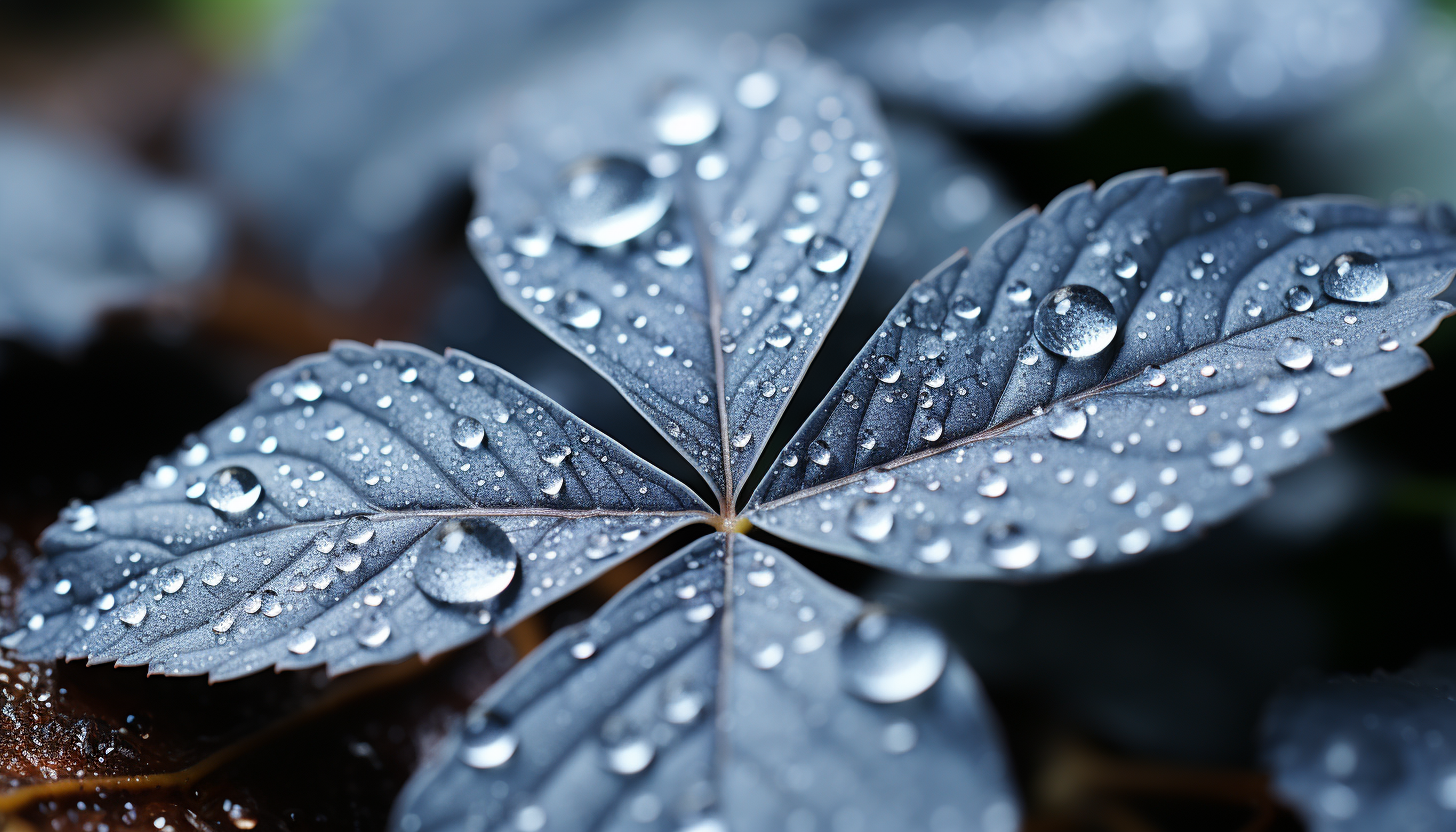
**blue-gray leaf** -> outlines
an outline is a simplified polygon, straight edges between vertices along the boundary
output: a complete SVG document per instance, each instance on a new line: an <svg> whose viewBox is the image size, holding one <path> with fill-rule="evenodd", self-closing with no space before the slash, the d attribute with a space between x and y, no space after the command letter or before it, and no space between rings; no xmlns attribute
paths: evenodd
<svg viewBox="0 0 1456 832"><path fill-rule="evenodd" d="M1324 446L1326 433L1383 407L1382 391L1420 373L1429 363L1417 344L1451 308L1436 296L1456 268L1456 219L1449 207L1385 208L1345 197L1281 200L1260 186L1226 186L1219 174L1140 172L1062 193L1041 215L1030 212L1003 229L971 259L961 254L912 288L773 466L750 505L751 521L794 541L900 570L966 576L1057 572L1152 551L1239 510L1266 490L1269 476L1300 463Z"/></svg>
<svg viewBox="0 0 1456 832"><path fill-rule="evenodd" d="M140 303L168 291L180 291L219 259L223 234L221 218L201 194L182 187L156 182L96 149L64 137L49 134L7 117L0 117L0 288L0 336L18 336L55 350L73 347L85 340L98 316L111 309Z"/></svg>
<svg viewBox="0 0 1456 832"><path fill-rule="evenodd" d="M606 53L591 53L538 79L501 106L493 123L495 142L478 168L477 183L481 199L468 233L476 254L501 294L516 309L607 377L702 472L725 503L731 503L819 344L844 303L891 199L895 175L884 134L868 92L828 64L807 56L796 40L781 37L763 47L742 35L718 42L660 34L642 43L629 38Z"/></svg>
<svg viewBox="0 0 1456 832"><path fill-rule="evenodd" d="M73 505L41 538L44 554L21 599L22 629L6 638L22 655L145 664L154 672L230 678L268 667L327 665L332 672L449 649L496 627L506 628L685 523L703 520L707 509L689 491L512 376L460 352L440 356L410 345L339 343L328 354L302 359L261 379L247 402L208 427L175 455L156 460L140 481L93 505Z"/></svg>
<svg viewBox="0 0 1456 832"><path fill-rule="evenodd" d="M1401 673L1360 678L1347 677L1297 685L1277 696L1266 713L1263 738L1264 756L1272 775L1274 788L1284 801L1298 810L1312 832L1408 832L1412 830L1448 830L1456 823L1456 655L1433 655Z"/></svg>
<svg viewBox="0 0 1456 832"><path fill-rule="evenodd" d="M1316 0L1198 0L1173 4L1144 0L1085 0L1077 3L1025 0L961 3L933 0L919 4L882 6L855 17L823 41L832 55L867 77L885 96L910 101L973 125L1059 127L1124 92L1151 84L1182 90L1201 114L1215 120L1257 121L1279 118L1327 102L1372 74L1401 41L1412 3L1402 0L1357 0L1340 4Z"/></svg>
<svg viewBox="0 0 1456 832"><path fill-rule="evenodd" d="M799 828L1015 830L1020 813L987 705L972 674L936 631L920 622L864 608L858 600L824 583L784 554L745 537L716 534L695 543L654 568L586 622L554 636L477 702L460 728L417 773L395 805L393 828L402 832L457 830L690 830L717 832Z"/></svg>

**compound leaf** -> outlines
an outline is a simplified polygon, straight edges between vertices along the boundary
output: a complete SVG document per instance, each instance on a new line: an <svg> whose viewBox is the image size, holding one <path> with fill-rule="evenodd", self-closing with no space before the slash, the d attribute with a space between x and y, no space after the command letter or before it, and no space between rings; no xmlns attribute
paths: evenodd
<svg viewBox="0 0 1456 832"><path fill-rule="evenodd" d="M1416 345L1451 308L1436 296L1456 266L1456 218L1446 206L1386 208L1349 198L1280 199L1263 187L1224 184L1221 174L1138 172L1063 193L1041 214L1029 212L994 236L973 259L960 254L911 289L775 463L750 505L752 522L797 542L901 570L957 575L1057 572L1155 550L1240 509L1266 490L1269 476L1300 463L1322 448L1327 433L1383 407L1382 391L1424 371L1429 361Z"/></svg>
<svg viewBox="0 0 1456 832"><path fill-rule="evenodd" d="M93 148L6 117L0 119L0 237L0 336L18 336L52 349L75 347L85 340L97 318L111 309L137 304L188 284L200 276L219 258L223 235L221 218L201 194L180 186L154 181Z"/></svg>
<svg viewBox="0 0 1456 832"><path fill-rule="evenodd" d="M763 49L743 35L716 42L663 34L581 57L513 95L495 115L495 141L476 176L481 199L468 234L478 258L507 302L609 379L703 473L725 504L731 504L811 358L851 290L890 201L894 176L885 138L868 92L828 64L806 56L796 39L777 39Z"/></svg>
<svg viewBox="0 0 1456 832"><path fill-rule="evenodd" d="M971 828L1009 832L1017 827L1018 808L987 705L971 672L929 625L867 609L774 549L743 536L719 534L703 538L660 564L584 623L555 635L476 703L465 722L409 783L395 807L393 827L411 832L510 829L753 830L776 828Z"/></svg>
<svg viewBox="0 0 1456 832"><path fill-rule="evenodd" d="M684 523L705 519L706 508L686 489L504 371L459 352L442 356L408 345L339 343L327 354L305 358L260 379L248 401L208 427L184 449L154 463L142 480L93 505L73 505L40 539L44 554L22 597L21 618L28 625L5 639L23 655L148 665L153 672L231 678L264 668L327 665L332 673L420 653L437 654L496 627L508 627Z"/></svg>
<svg viewBox="0 0 1456 832"><path fill-rule="evenodd" d="M1264 756L1277 794L1300 813L1312 832L1383 832L1448 829L1456 817L1456 655L1436 654L1397 674L1338 678L1298 684L1278 695L1266 711L1263 735Z"/></svg>
<svg viewBox="0 0 1456 832"><path fill-rule="evenodd" d="M1329 101L1374 74L1401 39L1413 4L1402 0L1360 0L1336 4L1312 0L1282 0L1278 2L1199 0L1172 5L1148 0L1091 0L1070 4L1041 0L999 0L987 3L930 2L869 8L864 14L839 16L847 22L822 40L830 54L865 76L887 97L912 102L968 124L1020 127L1060 127L1123 93L1151 84L1182 92L1201 116L1214 120L1246 122L1278 119Z"/></svg>

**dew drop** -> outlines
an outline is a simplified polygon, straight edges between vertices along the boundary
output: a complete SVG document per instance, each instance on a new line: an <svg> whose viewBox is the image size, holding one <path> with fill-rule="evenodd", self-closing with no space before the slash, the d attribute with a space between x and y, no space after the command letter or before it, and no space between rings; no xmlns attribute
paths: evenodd
<svg viewBox="0 0 1456 832"><path fill-rule="evenodd" d="M717 101L709 92L694 84L681 82L670 85L658 99L652 111L651 118L653 132L659 141L669 146L686 146L696 144L708 138L717 130L721 119L721 110Z"/></svg>
<svg viewBox="0 0 1456 832"><path fill-rule="evenodd" d="M158 587L168 594L172 594L181 590L185 583L185 577L181 570L175 567L168 567L160 572L158 576Z"/></svg>
<svg viewBox="0 0 1456 832"><path fill-rule="evenodd" d="M124 623L130 626L136 626L141 624L148 614L148 609L143 601L137 600L129 603L119 608L117 615Z"/></svg>
<svg viewBox="0 0 1456 832"><path fill-rule="evenodd" d="M603 738L602 757L603 766L611 772L625 776L635 775L645 770L652 762L655 757L656 747L649 738L633 730L623 730L619 732L610 732Z"/></svg>
<svg viewBox="0 0 1456 832"><path fill-rule="evenodd" d="M811 442L808 449L808 454L809 458L813 463L822 467L829 465L832 459L832 454L830 449L826 443L821 440L816 439Z"/></svg>
<svg viewBox="0 0 1456 832"><path fill-rule="evenodd" d="M813 237L806 246L806 256L812 269L821 274L831 274L839 272L847 265L849 258L849 250L835 238L820 234Z"/></svg>
<svg viewBox="0 0 1456 832"><path fill-rule="evenodd" d="M992 528L987 534L986 543L995 565L1004 569L1022 569L1034 563L1040 555L1040 542L1038 538L1028 533L1015 524L1000 524Z"/></svg>
<svg viewBox="0 0 1456 832"><path fill-rule="evenodd" d="M698 718L708 701L707 693L695 681L676 678L664 687L662 707L663 717L670 723L678 725L689 724Z"/></svg>
<svg viewBox="0 0 1456 832"><path fill-rule="evenodd" d="M1259 398L1254 407L1260 412L1267 414L1281 414L1287 412L1295 406L1299 397L1299 391L1297 386L1292 380L1282 379L1271 382L1259 390Z"/></svg>
<svg viewBox="0 0 1456 832"><path fill-rule="evenodd" d="M543 495L550 496L556 496L562 491L565 481L563 476L558 470L552 469L539 471L537 479L538 488Z"/></svg>
<svg viewBox="0 0 1456 832"><path fill-rule="evenodd" d="M602 307L588 295L572 290L565 293L558 302L558 311L562 319L573 328L583 331L593 329L601 322L603 314Z"/></svg>
<svg viewBox="0 0 1456 832"><path fill-rule="evenodd" d="M618 245L642 234L660 221L667 211L672 199L670 183L652 176L642 165L634 161L613 157L588 157L574 163L565 171L552 204L553 217L565 237L575 244L602 248Z"/></svg>
<svg viewBox="0 0 1456 832"><path fill-rule="evenodd" d="M1084 433L1088 424L1088 417L1082 408L1074 407L1059 403L1053 407L1048 417L1051 433L1058 438L1066 440L1074 440L1080 438Z"/></svg>
<svg viewBox="0 0 1456 832"><path fill-rule="evenodd" d="M794 341L792 332L781 322L775 322L768 330L765 335L765 341L771 346L782 349L788 347Z"/></svg>
<svg viewBox="0 0 1456 832"><path fill-rule="evenodd" d="M1131 279L1137 275L1139 267L1137 261L1126 252L1120 252L1116 257L1114 261L1114 272L1119 278L1126 279Z"/></svg>
<svg viewBox="0 0 1456 832"><path fill-rule="evenodd" d="M443 521L411 548L418 557L414 569L414 581L421 591L435 600L446 603L481 603L498 597L511 585L519 569L519 558L507 535L496 525L481 520L465 519Z"/></svg>
<svg viewBox="0 0 1456 832"><path fill-rule="evenodd" d="M1145 550L1151 541L1151 534L1145 529L1138 526L1120 535L1118 539L1118 547L1121 552L1128 555L1137 554Z"/></svg>
<svg viewBox="0 0 1456 832"><path fill-rule="evenodd" d="M976 488L977 493L987 498L996 498L1005 494L1008 488L1008 479L1002 474L993 468L985 468L980 472Z"/></svg>
<svg viewBox="0 0 1456 832"><path fill-rule="evenodd" d="M1016 280L1007 286L1006 291L1007 297L1015 303L1023 304L1029 302L1031 298L1031 289L1024 281Z"/></svg>
<svg viewBox="0 0 1456 832"><path fill-rule="evenodd" d="M1302 285L1296 285L1289 288L1285 293L1284 300L1286 307L1295 312L1306 312L1312 307L1314 300L1314 295L1308 288Z"/></svg>
<svg viewBox="0 0 1456 832"><path fill-rule="evenodd" d="M1068 357L1086 357L1099 353L1113 341L1118 329L1116 314L1111 302L1098 289L1076 284L1061 287L1048 294L1037 307L1034 320L1034 332L1038 341L1051 352Z"/></svg>
<svg viewBox="0 0 1456 832"><path fill-rule="evenodd" d="M1161 524L1165 531L1177 533L1186 530L1191 524L1194 510L1191 504L1187 502L1181 502L1163 514Z"/></svg>
<svg viewBox="0 0 1456 832"><path fill-rule="evenodd" d="M545 256L549 253L556 236L555 230L549 222L542 218L538 218L520 229L513 237L511 241L511 248L524 257L540 258Z"/></svg>
<svg viewBox="0 0 1456 832"><path fill-rule="evenodd" d="M361 618L354 630L354 636L360 645L367 648L379 647L387 641L391 633L391 624L387 615L379 610L371 610Z"/></svg>
<svg viewBox="0 0 1456 832"><path fill-rule="evenodd" d="M299 630L291 635L287 643L287 649L291 652L298 655L303 655L312 651L317 643L317 638L315 634L307 630Z"/></svg>
<svg viewBox="0 0 1456 832"><path fill-rule="evenodd" d="M926 692L941 678L949 659L949 648L940 633L930 626L915 619L878 612L870 612L861 617L848 628L840 643L841 680L844 688L854 696L873 703L888 704L907 701Z"/></svg>
<svg viewBox="0 0 1456 832"><path fill-rule="evenodd" d="M479 769L493 769L502 766L511 759L519 746L519 738L504 720L491 714L474 715L466 722L460 748L460 759L468 766Z"/></svg>
<svg viewBox="0 0 1456 832"><path fill-rule="evenodd" d="M895 488L897 481L896 477L891 471L883 469L873 469L866 473L862 489L867 493L876 494L882 494L890 492Z"/></svg>
<svg viewBox="0 0 1456 832"><path fill-rule="evenodd" d="M872 371L879 382L886 384L894 384L901 378L901 369L893 356L881 355L871 359Z"/></svg>
<svg viewBox="0 0 1456 832"><path fill-rule="evenodd" d="M457 445L466 450L475 450L481 448L486 442L485 428L482 422L470 416L464 416L457 419L452 429L452 438Z"/></svg>
<svg viewBox="0 0 1456 832"><path fill-rule="evenodd" d="M859 540L870 543L882 542L889 534L894 525L894 510L891 504L874 500L861 500L850 510L848 520L850 533Z"/></svg>
<svg viewBox="0 0 1456 832"><path fill-rule="evenodd" d="M1291 336L1284 338L1274 352L1275 359L1282 366L1288 369L1299 370L1307 368L1313 362L1313 350L1306 342L1299 338Z"/></svg>
<svg viewBox="0 0 1456 832"><path fill-rule="evenodd" d="M952 314L964 320L973 320L979 317L982 311L981 307L970 298L963 295L958 295L952 300L951 307Z"/></svg>
<svg viewBox="0 0 1456 832"><path fill-rule="evenodd" d="M231 517L236 517L249 511L259 502L263 492L262 485L250 470L240 467L227 467L214 472L206 481L203 494L207 502L215 511Z"/></svg>
<svg viewBox="0 0 1456 832"><path fill-rule="evenodd" d="M303 401L310 402L316 401L321 396L323 391L321 386L316 380L309 378L305 378L297 380L293 387L293 392L295 397Z"/></svg>
<svg viewBox="0 0 1456 832"><path fill-rule="evenodd" d="M1388 291L1389 283L1385 268L1376 258L1363 252L1353 251L1337 255L1326 268L1321 276L1321 285L1324 293L1335 299L1349 302L1372 303L1381 300Z"/></svg>

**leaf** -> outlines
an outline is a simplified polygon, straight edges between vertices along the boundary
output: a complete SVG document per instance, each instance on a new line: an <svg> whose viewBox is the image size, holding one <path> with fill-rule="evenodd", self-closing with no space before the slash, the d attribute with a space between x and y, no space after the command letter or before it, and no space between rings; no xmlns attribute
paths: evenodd
<svg viewBox="0 0 1456 832"><path fill-rule="evenodd" d="M1221 174L1138 172L1064 192L1040 216L1030 211L989 240L974 259L960 254L912 288L775 463L749 505L752 522L790 540L899 570L961 576L1059 572L1157 550L1241 509L1268 489L1268 477L1304 461L1323 447L1326 433L1383 407L1382 391L1425 370L1428 358L1415 346L1451 308L1430 298L1444 288L1456 263L1456 220L1449 207L1382 208L1360 200L1330 197L1283 201L1256 185L1225 186ZM1377 303L1341 302L1320 291L1322 283L1362 279L1390 288ZM1066 359L1047 348L1091 355ZM1034 336L1034 314L1049 326Z"/></svg>
<svg viewBox="0 0 1456 832"><path fill-rule="evenodd" d="M1378 674L1372 677L1342 677L1295 685L1278 696L1267 709L1263 737L1264 754L1278 796L1297 809L1313 832L1378 832L1449 828L1456 817L1456 656L1438 653L1397 674Z"/></svg>
<svg viewBox="0 0 1456 832"><path fill-rule="evenodd" d="M205 429L189 447L154 463L142 480L91 506L73 505L41 538L44 558L27 586L20 617L28 626L5 639L23 655L148 665L152 672L232 678L270 666L289 668L327 664L332 673L409 656L437 654L495 628L507 628L685 523L706 520L705 508L693 494L509 374L460 352L439 356L411 345L337 343L328 354L304 358L259 380L249 401Z"/></svg>
<svg viewBox="0 0 1456 832"><path fill-rule="evenodd" d="M1412 3L1395 0L1364 0L1335 4L1312 0L1195 0L1174 4L1145 0L1087 0L1071 4L1040 0L957 3L933 0L916 4L872 7L867 14L839 16L847 22L820 39L832 55L869 79L886 97L912 102L968 124L1019 127L1057 127L1077 119L1119 95L1150 84L1181 91L1202 116L1216 121L1272 121L1332 100L1371 75L1402 40Z"/></svg>
<svg viewBox="0 0 1456 832"><path fill-rule="evenodd" d="M413 832L453 829L691 829L699 832L791 828L973 828L1004 832L1017 828L1019 812L986 705L968 668L927 625L872 610L817 578L781 552L742 536L717 534L703 538L661 563L585 622L554 636L478 700L465 721L411 780L395 807L393 828Z"/></svg>
<svg viewBox="0 0 1456 832"><path fill-rule="evenodd" d="M476 255L507 302L609 379L703 473L725 504L731 504L816 349L847 298L891 198L894 175L883 132L867 91L825 63L806 56L796 39L778 38L762 49L742 35L715 42L664 35L627 41L605 52L587 54L519 91L495 116L493 146L476 177L481 200L469 232Z"/></svg>
<svg viewBox="0 0 1456 832"><path fill-rule="evenodd" d="M8 117L0 118L0 225L0 337L18 336L57 351L81 344L103 312L136 304L179 288L201 276L220 256L223 234L221 218L201 194L178 186L155 181L115 159L62 135L54 135Z"/></svg>

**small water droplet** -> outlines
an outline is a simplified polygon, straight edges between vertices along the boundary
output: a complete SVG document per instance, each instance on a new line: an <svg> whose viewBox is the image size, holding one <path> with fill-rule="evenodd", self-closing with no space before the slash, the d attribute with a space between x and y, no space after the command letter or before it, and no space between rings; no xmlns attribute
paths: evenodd
<svg viewBox="0 0 1456 832"><path fill-rule="evenodd" d="M555 230L550 223L543 218L537 218L519 230L513 237L511 241L511 248L524 257L540 258L545 256L549 253L556 236Z"/></svg>
<svg viewBox="0 0 1456 832"><path fill-rule="evenodd" d="M1084 433L1088 424L1088 416L1082 408L1071 406L1061 403L1054 405L1048 416L1051 433L1056 437L1067 440L1074 440L1080 438Z"/></svg>
<svg viewBox="0 0 1456 832"><path fill-rule="evenodd" d="M888 493L894 489L897 481L895 476L891 471L883 469L872 469L866 473L862 489L867 493L878 494Z"/></svg>
<svg viewBox="0 0 1456 832"><path fill-rule="evenodd" d="M963 295L958 295L952 300L951 307L951 311L955 316L964 320L973 320L979 317L982 311L981 307L970 298Z"/></svg>
<svg viewBox="0 0 1456 832"><path fill-rule="evenodd" d="M1114 272L1119 278L1130 279L1137 275L1139 267L1137 261L1126 252L1120 252L1116 257L1114 261Z"/></svg>
<svg viewBox="0 0 1456 832"><path fill-rule="evenodd" d="M1296 258L1295 265L1296 270L1305 277L1312 277L1319 273L1321 269L1318 262L1312 257L1306 254L1301 254Z"/></svg>
<svg viewBox="0 0 1456 832"><path fill-rule="evenodd" d="M311 378L302 378L295 382L293 389L294 396L302 401L311 402L315 401L321 396L323 391L321 385L315 380ZM190 464L201 464L200 463L188 463Z"/></svg>
<svg viewBox="0 0 1456 832"><path fill-rule="evenodd" d="M379 610L371 610L362 617L354 630L354 636L360 645L367 648L379 647L387 641L391 633L391 624L387 615Z"/></svg>
<svg viewBox="0 0 1456 832"><path fill-rule="evenodd" d="M125 624L131 626L136 626L141 624L148 614L148 610L144 602L137 600L129 603L119 608L117 615Z"/></svg>
<svg viewBox="0 0 1456 832"><path fill-rule="evenodd" d="M794 340L792 332L780 322L776 322L768 330L765 335L765 341L771 346L782 349L788 347Z"/></svg>
<svg viewBox="0 0 1456 832"><path fill-rule="evenodd" d="M777 78L767 71L760 70L743 76L738 82L735 89L735 95L740 104L750 109L760 109L772 103L778 96L780 87Z"/></svg>
<svg viewBox="0 0 1456 832"><path fill-rule="evenodd" d="M996 498L1005 494L1008 488L1008 479L1002 474L993 468L985 468L980 472L976 488L977 493L985 497Z"/></svg>
<svg viewBox="0 0 1456 832"><path fill-rule="evenodd" d="M680 725L689 724L698 718L708 701L708 696L695 680L678 678L671 681L664 687L662 708L663 716L669 723Z"/></svg>
<svg viewBox="0 0 1456 832"><path fill-rule="evenodd" d="M848 520L850 533L859 540L870 543L882 542L888 536L894 525L894 510L891 504L874 500L861 500L850 511Z"/></svg>
<svg viewBox="0 0 1456 832"><path fill-rule="evenodd" d="M840 644L841 682L848 692L868 702L886 704L908 701L926 692L941 678L949 660L949 648L940 633L930 626L915 619L872 611L861 617L846 630Z"/></svg>
<svg viewBox="0 0 1456 832"><path fill-rule="evenodd" d="M943 535L938 535L928 540L920 542L916 548L916 557L922 562L929 564L941 563L948 559L952 551L953 546L951 540Z"/></svg>
<svg viewBox="0 0 1456 832"><path fill-rule="evenodd" d="M645 770L652 762L655 757L656 747L650 738L632 729L621 729L614 731L609 729L603 735L602 761L605 768L614 773L625 776L635 775Z"/></svg>
<svg viewBox="0 0 1456 832"><path fill-rule="evenodd" d="M562 491L565 481L563 476L557 469L539 471L537 480L538 488L543 495L550 496L556 496Z"/></svg>
<svg viewBox="0 0 1456 832"><path fill-rule="evenodd" d="M99 519L96 509L88 504L74 504L62 512L62 519L69 522L70 530L77 532L84 532L95 528Z"/></svg>
<svg viewBox="0 0 1456 832"><path fill-rule="evenodd" d="M1391 352L1399 348L1399 341L1388 332L1382 332L1378 339L1378 348L1382 351Z"/></svg>
<svg viewBox="0 0 1456 832"><path fill-rule="evenodd" d="M1165 531L1176 533L1187 529L1191 524L1194 511L1192 505L1187 502L1181 502L1163 514L1161 524Z"/></svg>
<svg viewBox="0 0 1456 832"><path fill-rule="evenodd" d="M1006 290L1006 294L1009 299L1016 303L1023 304L1029 302L1031 298L1031 289L1024 281L1016 280L1007 286Z"/></svg>
<svg viewBox="0 0 1456 832"><path fill-rule="evenodd" d="M1308 288L1302 285L1296 285L1289 288L1285 293L1284 302L1287 308L1295 312L1306 312L1313 306L1314 295Z"/></svg>
<svg viewBox="0 0 1456 832"><path fill-rule="evenodd" d="M263 492L262 486L252 472L245 468L235 466L221 469L213 473L206 481L203 493L207 502L215 511L231 517L236 517L251 510L259 501Z"/></svg>
<svg viewBox="0 0 1456 832"><path fill-rule="evenodd" d="M411 549L418 555L414 570L414 583L430 598L446 603L480 603L499 597L513 582L519 569L519 558L507 535L493 523L471 519L442 521Z"/></svg>
<svg viewBox="0 0 1456 832"><path fill-rule="evenodd" d="M1034 320L1034 330L1037 340L1047 349L1059 355L1076 358L1095 355L1111 344L1118 330L1116 312L1107 297L1093 287L1073 284L1061 287L1048 294L1037 307Z"/></svg>
<svg viewBox="0 0 1456 832"><path fill-rule="evenodd" d="M665 180L654 177L638 162L615 157L589 157L576 162L565 171L552 204L552 212L557 225L566 238L576 244L603 248L618 245L642 234L660 221L666 213L672 199L671 184Z"/></svg>
<svg viewBox="0 0 1456 832"><path fill-rule="evenodd" d="M994 564L1002 569L1021 569L1031 565L1038 559L1040 551L1040 542L1038 538L1028 533L1016 524L998 524L987 532L986 542Z"/></svg>
<svg viewBox="0 0 1456 832"><path fill-rule="evenodd" d="M1301 205L1289 205L1282 214L1282 218L1288 227L1300 234L1310 234L1316 229L1316 222L1308 207Z"/></svg>
<svg viewBox="0 0 1456 832"><path fill-rule="evenodd" d="M466 721L460 748L460 759L468 766L479 769L493 769L502 766L512 758L519 746L519 737L504 720L491 714L476 714Z"/></svg>
<svg viewBox="0 0 1456 832"><path fill-rule="evenodd" d="M732 446L736 449L741 449L747 447L752 440L753 436L752 432L742 431L734 435L731 439Z"/></svg>
<svg viewBox="0 0 1456 832"><path fill-rule="evenodd" d="M768 670L778 666L781 662L785 654L783 646L776 642L772 642L753 653L750 658L752 665L761 670Z"/></svg>
<svg viewBox="0 0 1456 832"><path fill-rule="evenodd" d="M1389 283L1385 268L1379 260L1365 252L1353 251L1337 255L1326 268L1321 276L1321 285L1324 293L1338 300L1350 302L1373 303L1383 298L1388 291Z"/></svg>
<svg viewBox="0 0 1456 832"><path fill-rule="evenodd" d="M602 307L587 294L572 290L565 293L558 302L558 314L570 326L581 331L593 329L601 322L603 314Z"/></svg>
<svg viewBox="0 0 1456 832"><path fill-rule="evenodd" d="M875 376L881 383L890 384L896 383L901 378L901 369L893 356L881 355L871 359L872 370Z"/></svg>
<svg viewBox="0 0 1456 832"><path fill-rule="evenodd" d="M1287 412L1295 406L1299 397L1299 391L1297 386L1293 381L1286 379L1281 379L1270 382L1259 390L1259 398L1255 406L1259 412L1267 414L1281 414Z"/></svg>
<svg viewBox="0 0 1456 832"><path fill-rule="evenodd" d="M696 144L708 138L717 130L721 119L721 112L718 102L709 92L697 85L687 82L677 82L668 87L658 99L651 114L653 132L661 143L672 146L686 146Z"/></svg>
<svg viewBox="0 0 1456 832"><path fill-rule="evenodd" d="M1306 342L1299 338L1290 336L1285 338L1275 350L1275 359L1282 366L1288 369L1299 370L1306 369L1313 361L1313 350Z"/></svg>
<svg viewBox="0 0 1456 832"><path fill-rule="evenodd" d="M481 448L486 441L485 429L483 423L473 417L463 416L456 420L452 430L452 438L457 445L466 450L475 450Z"/></svg>
<svg viewBox="0 0 1456 832"><path fill-rule="evenodd" d="M181 590L185 583L185 577L181 570L175 567L167 567L160 572L158 576L158 587L168 594L172 594Z"/></svg>
<svg viewBox="0 0 1456 832"><path fill-rule="evenodd" d="M298 655L303 655L308 653L313 650L317 643L317 638L315 634L307 630L299 630L291 635L287 643L287 649L291 652Z"/></svg>
<svg viewBox="0 0 1456 832"><path fill-rule="evenodd" d="M806 249L806 256L812 269L820 274L834 274L845 268L849 259L849 250L841 243L832 237L820 234L813 237L808 243Z"/></svg>
<svg viewBox="0 0 1456 832"><path fill-rule="evenodd" d="M1151 540L1151 536L1147 529L1136 527L1121 534L1118 539L1118 547L1121 552L1129 555L1139 553L1146 549Z"/></svg>

